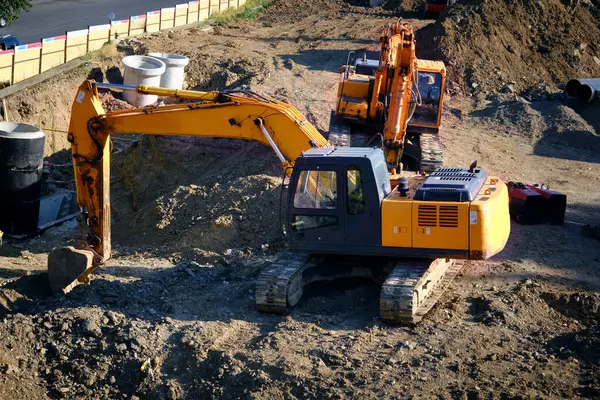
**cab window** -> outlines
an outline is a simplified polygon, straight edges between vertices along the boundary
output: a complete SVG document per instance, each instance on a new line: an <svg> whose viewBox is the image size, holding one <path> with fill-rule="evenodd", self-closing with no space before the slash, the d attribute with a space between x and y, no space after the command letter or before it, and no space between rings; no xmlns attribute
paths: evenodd
<svg viewBox="0 0 600 400"><path fill-rule="evenodd" d="M292 229L295 231L301 231L335 225L338 223L338 218L335 216L322 216L300 215L294 215L292 223Z"/></svg>
<svg viewBox="0 0 600 400"><path fill-rule="evenodd" d="M364 195L363 184L360 170L357 168L351 168L347 170L347 191L348 189L347 197L348 199L347 204L347 211L349 215L357 215L365 212L366 205Z"/></svg>
<svg viewBox="0 0 600 400"><path fill-rule="evenodd" d="M337 177L335 171L304 170L300 173L294 197L294 207L304 209L333 209L337 208Z"/></svg>
<svg viewBox="0 0 600 400"><path fill-rule="evenodd" d="M413 116L410 121L410 124L431 125L436 125L438 120L438 116L440 105L440 101L442 93L442 77L440 73L426 72L418 72L418 89L421 100L421 104L417 104Z"/></svg>

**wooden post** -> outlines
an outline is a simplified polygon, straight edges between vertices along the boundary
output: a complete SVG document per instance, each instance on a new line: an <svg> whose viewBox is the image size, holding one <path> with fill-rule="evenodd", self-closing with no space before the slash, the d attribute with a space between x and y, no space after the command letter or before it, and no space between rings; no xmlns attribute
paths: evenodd
<svg viewBox="0 0 600 400"><path fill-rule="evenodd" d="M41 45L40 49L39 64L38 74L41 74L42 72L43 54L43 38L41 38L40 41Z"/></svg>
<svg viewBox="0 0 600 400"><path fill-rule="evenodd" d="M67 62L67 58L68 40L68 33L66 30L65 35L65 39L64 44L65 42L64 49L64 59L63 64ZM110 36L110 32L109 30L109 34Z"/></svg>
<svg viewBox="0 0 600 400"><path fill-rule="evenodd" d="M3 117L5 122L9 122L8 116L8 112L6 103L6 99L4 98L2 98L2 103Z"/></svg>

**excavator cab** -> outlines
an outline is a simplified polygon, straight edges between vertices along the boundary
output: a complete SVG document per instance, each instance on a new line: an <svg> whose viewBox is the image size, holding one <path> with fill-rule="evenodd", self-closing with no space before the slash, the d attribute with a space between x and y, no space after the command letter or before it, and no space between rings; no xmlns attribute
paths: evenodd
<svg viewBox="0 0 600 400"><path fill-rule="evenodd" d="M312 149L304 152L296 161L290 183L290 191L287 202L286 214L287 228L291 250L315 253L340 254L368 252L368 248L376 248L381 245L381 202L392 191L382 150L374 148L361 148L344 147Z"/></svg>
<svg viewBox="0 0 600 400"><path fill-rule="evenodd" d="M443 99L445 85L446 71L444 63L440 61L422 60L419 59L417 63L418 67L418 75L415 90L417 96L412 117L409 121L407 129L407 133L437 133L439 129L441 122Z"/></svg>

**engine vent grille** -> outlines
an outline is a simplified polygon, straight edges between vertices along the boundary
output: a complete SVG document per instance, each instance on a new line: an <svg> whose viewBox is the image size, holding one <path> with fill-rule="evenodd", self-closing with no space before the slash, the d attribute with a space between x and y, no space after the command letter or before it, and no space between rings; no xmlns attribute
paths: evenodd
<svg viewBox="0 0 600 400"><path fill-rule="evenodd" d="M437 206L423 205L418 205L418 225L428 227L437 227Z"/></svg>
<svg viewBox="0 0 600 400"><path fill-rule="evenodd" d="M439 211L439 226L444 227L453 228L458 227L458 206L440 206Z"/></svg>
<svg viewBox="0 0 600 400"><path fill-rule="evenodd" d="M453 228L458 227L458 206L441 206L423 205L418 205L418 225L424 227L432 227Z"/></svg>

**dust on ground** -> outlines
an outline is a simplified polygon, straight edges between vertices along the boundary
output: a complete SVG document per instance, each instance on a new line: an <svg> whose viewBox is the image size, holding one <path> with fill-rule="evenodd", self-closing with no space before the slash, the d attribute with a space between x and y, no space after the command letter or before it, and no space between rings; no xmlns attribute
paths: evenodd
<svg viewBox="0 0 600 400"><path fill-rule="evenodd" d="M313 286L289 316L261 314L254 309L254 280L283 247L278 218L281 170L271 149L244 142L200 138L114 137L118 153L113 156L113 257L90 283L63 297L49 294L44 272L48 252L74 237L74 225L64 224L28 241L6 241L0 251L0 380L5 398L348 398L436 397L441 398L591 398L600 396L600 309L600 250L597 241L579 235L580 223L600 223L598 184L600 169L597 147L600 122L592 106L569 102L559 96L532 102L514 93L490 93L470 99L450 92L447 97L442 136L446 149L446 165L467 166L476 158L481 166L507 180L546 183L570 196L565 226L513 226L506 249L488 262L470 262L421 325L413 328L384 325L378 318L378 285L352 280ZM185 30L151 35L143 39L148 50L177 52L191 57L187 80L189 88L206 89L246 87L293 103L322 131L328 128L329 111L334 107L339 66L346 60L347 50L376 49L379 27L395 16L385 8L370 9L338 3L280 0L258 21L241 21L209 31ZM82 69L35 87L37 108L18 115L24 120L37 123L62 114L66 125L75 88L88 73ZM116 109L122 106L117 94L105 93L102 98L105 108ZM21 93L8 100L10 106L29 99ZM461 77L450 73L451 80L460 85ZM485 8L505 3L487 1ZM414 21L419 28L430 21ZM299 14L305 7L314 13Z"/></svg>

